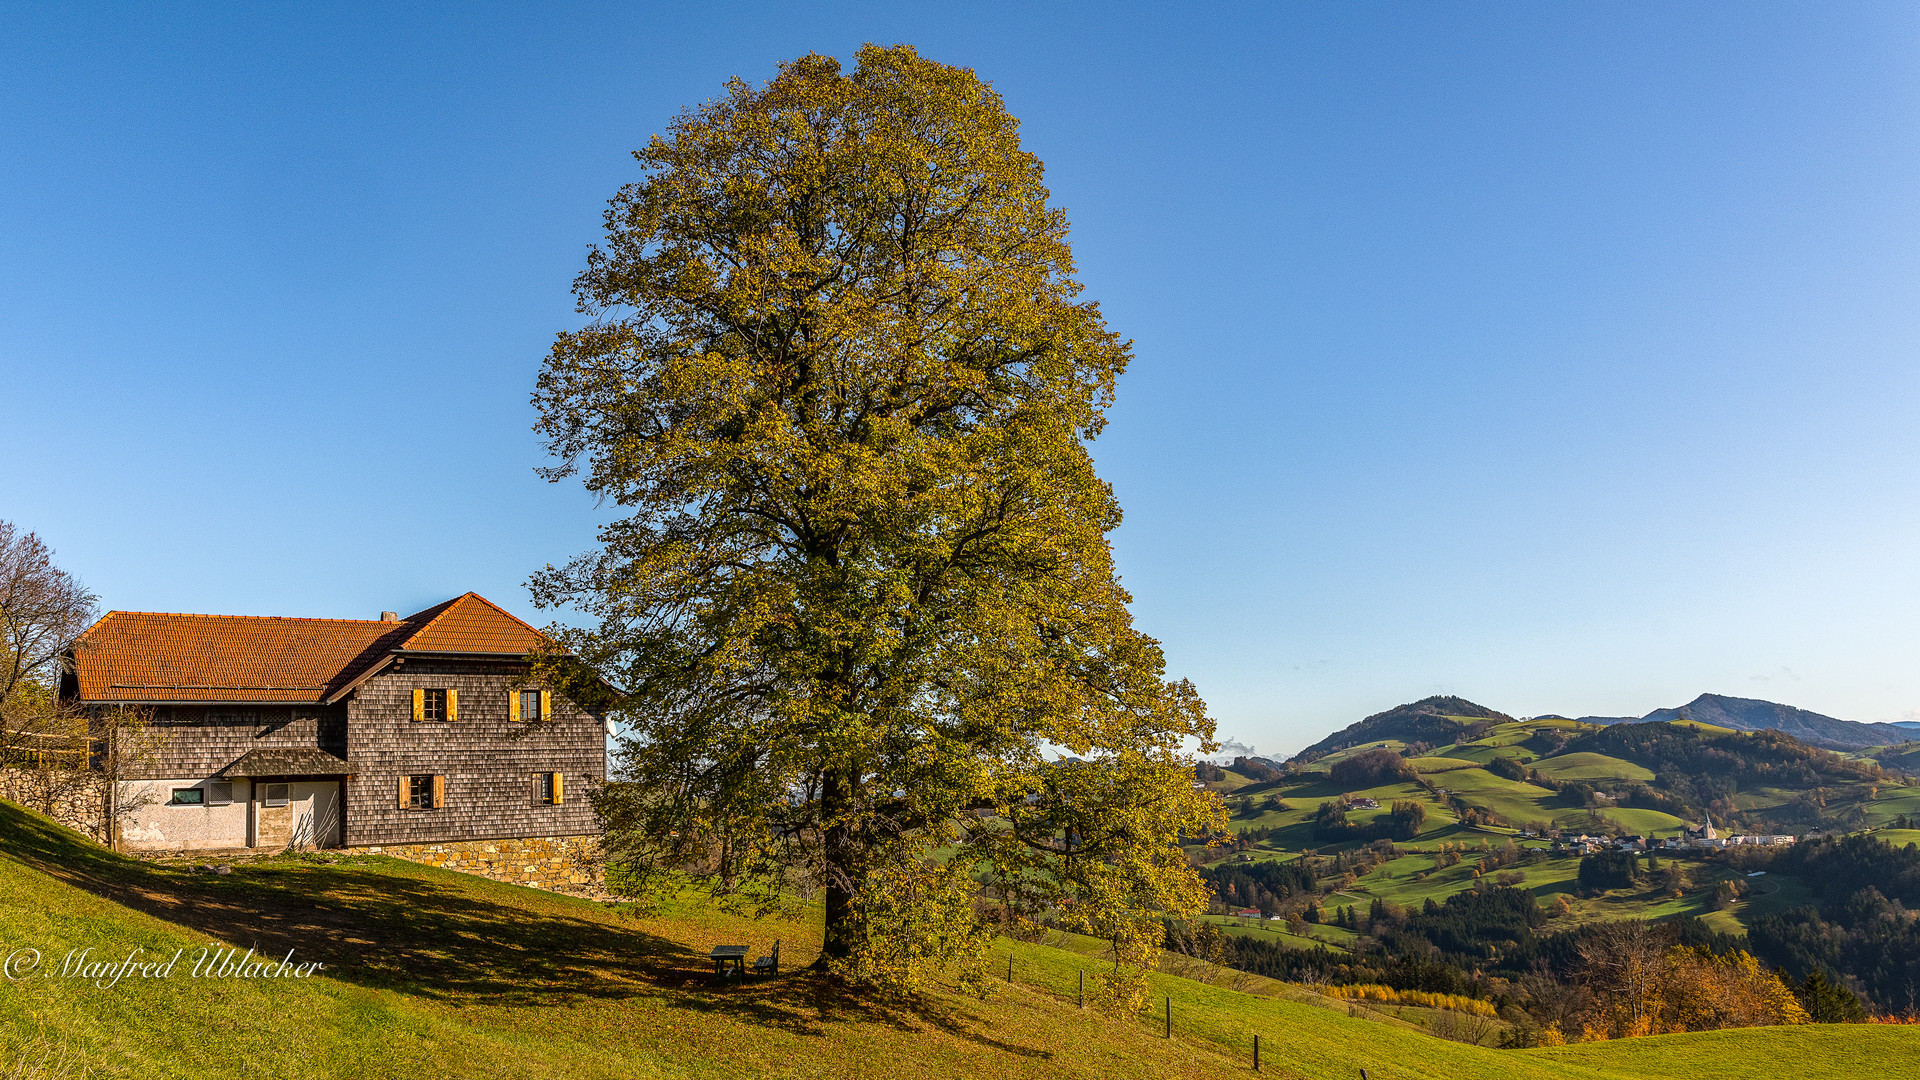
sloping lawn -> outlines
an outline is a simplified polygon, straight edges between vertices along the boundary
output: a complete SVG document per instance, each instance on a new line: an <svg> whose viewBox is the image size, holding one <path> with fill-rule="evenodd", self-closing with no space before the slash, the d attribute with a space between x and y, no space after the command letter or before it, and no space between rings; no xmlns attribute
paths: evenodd
<svg viewBox="0 0 1920 1080"><path fill-rule="evenodd" d="M1502 1052L1435 1039L1396 1021L1365 1019L1303 1000L1304 991L1261 981L1261 994L1163 973L1151 976L1155 999L1147 1015L1113 1018L1076 1006L1078 974L1102 971L1098 942L998 943L995 963L1013 960L1013 976L984 1001L945 992L891 1004L845 997L804 971L722 988L709 985L705 951L720 941L764 947L779 937L788 965L805 964L818 951L817 916L805 908L760 921L691 900L651 914L528 890L389 859L347 855L285 856L237 864L226 877L199 872L191 861L155 863L118 857L10 804L0 803L0 941L11 956L38 949L44 964L0 993L0 1075L10 1075L36 1039L62 1046L96 1076L377 1077L1228 1077L1248 1072L1253 1034L1261 1034L1265 1069L1283 1077L1405 1079L1435 1077L1494 1080L1769 1077L1787 1060L1799 1075L1851 1075L1858 1064L1895 1076L1920 1053L1920 1030L1850 1027L1843 1031L1755 1030L1542 1051ZM209 940L328 966L310 979L197 979L184 971ZM118 959L135 949L186 958L172 978L128 978L110 986L56 975L69 950ZM1173 1038L1163 1038L1165 998L1173 999Z"/></svg>

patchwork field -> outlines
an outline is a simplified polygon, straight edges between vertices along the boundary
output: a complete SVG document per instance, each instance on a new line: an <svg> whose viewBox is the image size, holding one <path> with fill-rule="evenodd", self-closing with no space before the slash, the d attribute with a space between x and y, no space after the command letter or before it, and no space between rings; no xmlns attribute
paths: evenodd
<svg viewBox="0 0 1920 1080"><path fill-rule="evenodd" d="M1395 801L1419 802L1427 812L1418 836L1394 842L1410 855L1361 879L1359 894L1403 904L1439 901L1474 884L1474 860L1436 871L1430 853L1443 845L1475 847L1483 842L1544 846L1544 841L1518 835L1528 826L1550 826L1565 833L1610 832L1671 837L1690 822L1668 811L1620 805L1606 796L1628 797L1631 785L1654 783L1655 770L1618 756L1586 750L1538 754L1601 729L1569 720L1535 720L1490 725L1475 739L1427 749L1406 761L1420 780L1358 786L1333 781L1332 767L1368 750L1407 748L1396 739L1377 739L1326 755L1287 776L1256 780L1227 771L1228 782L1215 786L1227 796L1235 832L1257 831L1258 841L1239 858L1259 861L1311 850L1324 855L1361 846L1367 838L1330 841L1314 832L1314 813L1321 804L1348 798L1347 820L1365 828L1389 816ZM1712 910L1712 888L1733 872L1702 865L1681 897L1645 892L1582 898L1572 885L1578 859L1525 862L1526 885L1546 904L1565 896L1577 921L1632 917L1699 916L1726 933L1744 932L1744 919L1782 901L1763 888L1725 910ZM1803 814L1811 797L1825 814L1901 843L1920 839L1920 830L1896 831L1888 827L1905 820L1920 823L1920 786L1906 786L1898 776L1884 780L1824 779L1817 788L1735 786L1731 801L1743 812L1757 815L1756 831L1773 831L1766 816ZM1486 766L1507 757L1538 773L1538 783L1498 775ZM1715 737L1744 738L1726 729L1690 722L1674 724ZM1895 751L1879 751L1855 758L1905 759ZM1547 784L1577 783L1586 786L1558 792ZM1377 808L1352 805L1358 799L1375 799Z"/></svg>

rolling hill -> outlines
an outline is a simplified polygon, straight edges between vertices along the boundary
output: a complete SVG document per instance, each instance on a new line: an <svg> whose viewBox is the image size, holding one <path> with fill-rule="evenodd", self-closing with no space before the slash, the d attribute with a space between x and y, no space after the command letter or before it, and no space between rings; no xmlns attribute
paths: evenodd
<svg viewBox="0 0 1920 1080"><path fill-rule="evenodd" d="M1641 717L1581 717L1580 722L1604 726L1616 724L1684 719L1740 731L1778 730L1813 745L1850 750L1900 743L1920 738L1920 726L1910 722L1892 723L1867 723L1838 719L1780 703L1705 693L1683 706L1656 709Z"/></svg>
<svg viewBox="0 0 1920 1080"><path fill-rule="evenodd" d="M1904 782L1920 765L1920 755L1896 746L1852 756L1808 742L1763 721L1790 719L1784 706L1706 695L1684 710L1663 710L1662 718L1597 725L1550 716L1517 722L1492 709L1458 698L1429 698L1375 714L1316 743L1289 762L1286 782L1262 785L1274 798L1296 804L1342 795L1327 784L1330 767L1349 757L1383 748L1406 755L1410 771L1441 794L1412 791L1429 804L1428 821L1475 819L1483 823L1605 829L1609 821L1623 831L1676 830L1683 821L1712 823L1724 831L1769 833L1885 827L1920 814L1920 790ZM1252 817L1251 825L1292 827L1290 838L1307 847L1304 814ZM1525 780L1534 794L1517 802L1506 783ZM1411 785L1369 793L1385 799L1406 797ZM1477 792L1506 792L1477 801Z"/></svg>
<svg viewBox="0 0 1920 1080"><path fill-rule="evenodd" d="M1654 720L1591 724L1555 717L1495 721L1490 709L1457 699L1429 699L1377 714L1330 737L1257 782L1227 774L1215 785L1230 808L1229 843L1188 848L1209 882L1214 917L1229 924L1231 964L1290 979L1326 975L1455 991L1475 985L1484 966L1511 980L1557 955L1559 986L1577 986L1582 972L1564 961L1599 924L1635 920L1718 953L1747 948L1794 980L1817 968L1842 980L1855 1007L1896 1014L1905 1006L1899 979L1881 969L1920 956L1920 938L1896 919L1873 921L1870 902L1913 906L1896 854L1920 831L1920 743L1849 753L1812 745L1773 727L1739 731L1727 721L1757 722L1754 711L1725 706ZM1839 833L1882 847L1873 891L1854 898L1862 879L1838 891L1794 866ZM1567 840L1583 834L1669 838L1700 824L1755 841L1785 833L1807 838L1797 845L1615 849ZM1453 976L1407 970L1423 957L1451 967ZM1551 921L1516 931L1500 910Z"/></svg>
<svg viewBox="0 0 1920 1080"><path fill-rule="evenodd" d="M1513 718L1458 697L1435 696L1377 713L1326 737L1296 755L1295 760L1310 761L1339 750L1389 740L1410 744L1418 742L1437 745L1454 742L1460 735L1481 722L1511 722Z"/></svg>

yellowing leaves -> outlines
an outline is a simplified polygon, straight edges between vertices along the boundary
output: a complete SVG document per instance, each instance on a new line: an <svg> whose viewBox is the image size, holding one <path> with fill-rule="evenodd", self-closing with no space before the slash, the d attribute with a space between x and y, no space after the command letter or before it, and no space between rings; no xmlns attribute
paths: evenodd
<svg viewBox="0 0 1920 1080"><path fill-rule="evenodd" d="M534 394L559 477L580 470L585 486L624 510L593 552L534 579L540 599L575 603L603 620L566 644L624 688L622 778L601 797L611 848L631 871L695 871L725 890L821 889L828 905L827 956L848 976L894 986L907 970L978 957L981 927L963 896L991 895L1002 921L1049 919L1097 930L1124 951L1144 951L1162 911L1193 911L1205 898L1176 841L1218 826L1218 800L1192 790L1182 745L1211 740L1213 725L1192 686L1167 680L1158 644L1133 629L1106 539L1121 513L1086 451L1130 355L1074 281L1066 227L1000 98L974 75L895 48L865 47L851 74L827 57L802 57L761 88L736 81L635 155L645 173L609 204L606 238L575 285L588 325L557 338ZM1061 745L1086 760L1064 765L1047 759Z"/></svg>

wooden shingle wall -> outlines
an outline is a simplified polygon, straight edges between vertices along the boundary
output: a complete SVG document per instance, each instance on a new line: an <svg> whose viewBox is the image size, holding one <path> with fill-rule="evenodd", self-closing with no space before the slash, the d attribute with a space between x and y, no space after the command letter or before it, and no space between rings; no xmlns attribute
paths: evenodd
<svg viewBox="0 0 1920 1080"><path fill-rule="evenodd" d="M311 748L345 758L348 746L346 706L209 704L156 706L151 725L130 735L130 752L122 775L126 779L167 779L202 778L212 776L250 751L271 748Z"/></svg>
<svg viewBox="0 0 1920 1080"><path fill-rule="evenodd" d="M349 701L347 757L356 773L347 786L347 846L414 844L510 838L581 836L597 832L598 823L585 797L591 784L605 776L605 737L601 722L555 694L550 696L553 720L510 722L508 693L526 666L507 662L409 659L363 684ZM437 810L411 810L398 807L399 778L411 775L445 776L445 804ZM413 690L445 689L457 691L457 721L414 722ZM541 804L535 777L545 771L565 775L565 803L557 806Z"/></svg>

